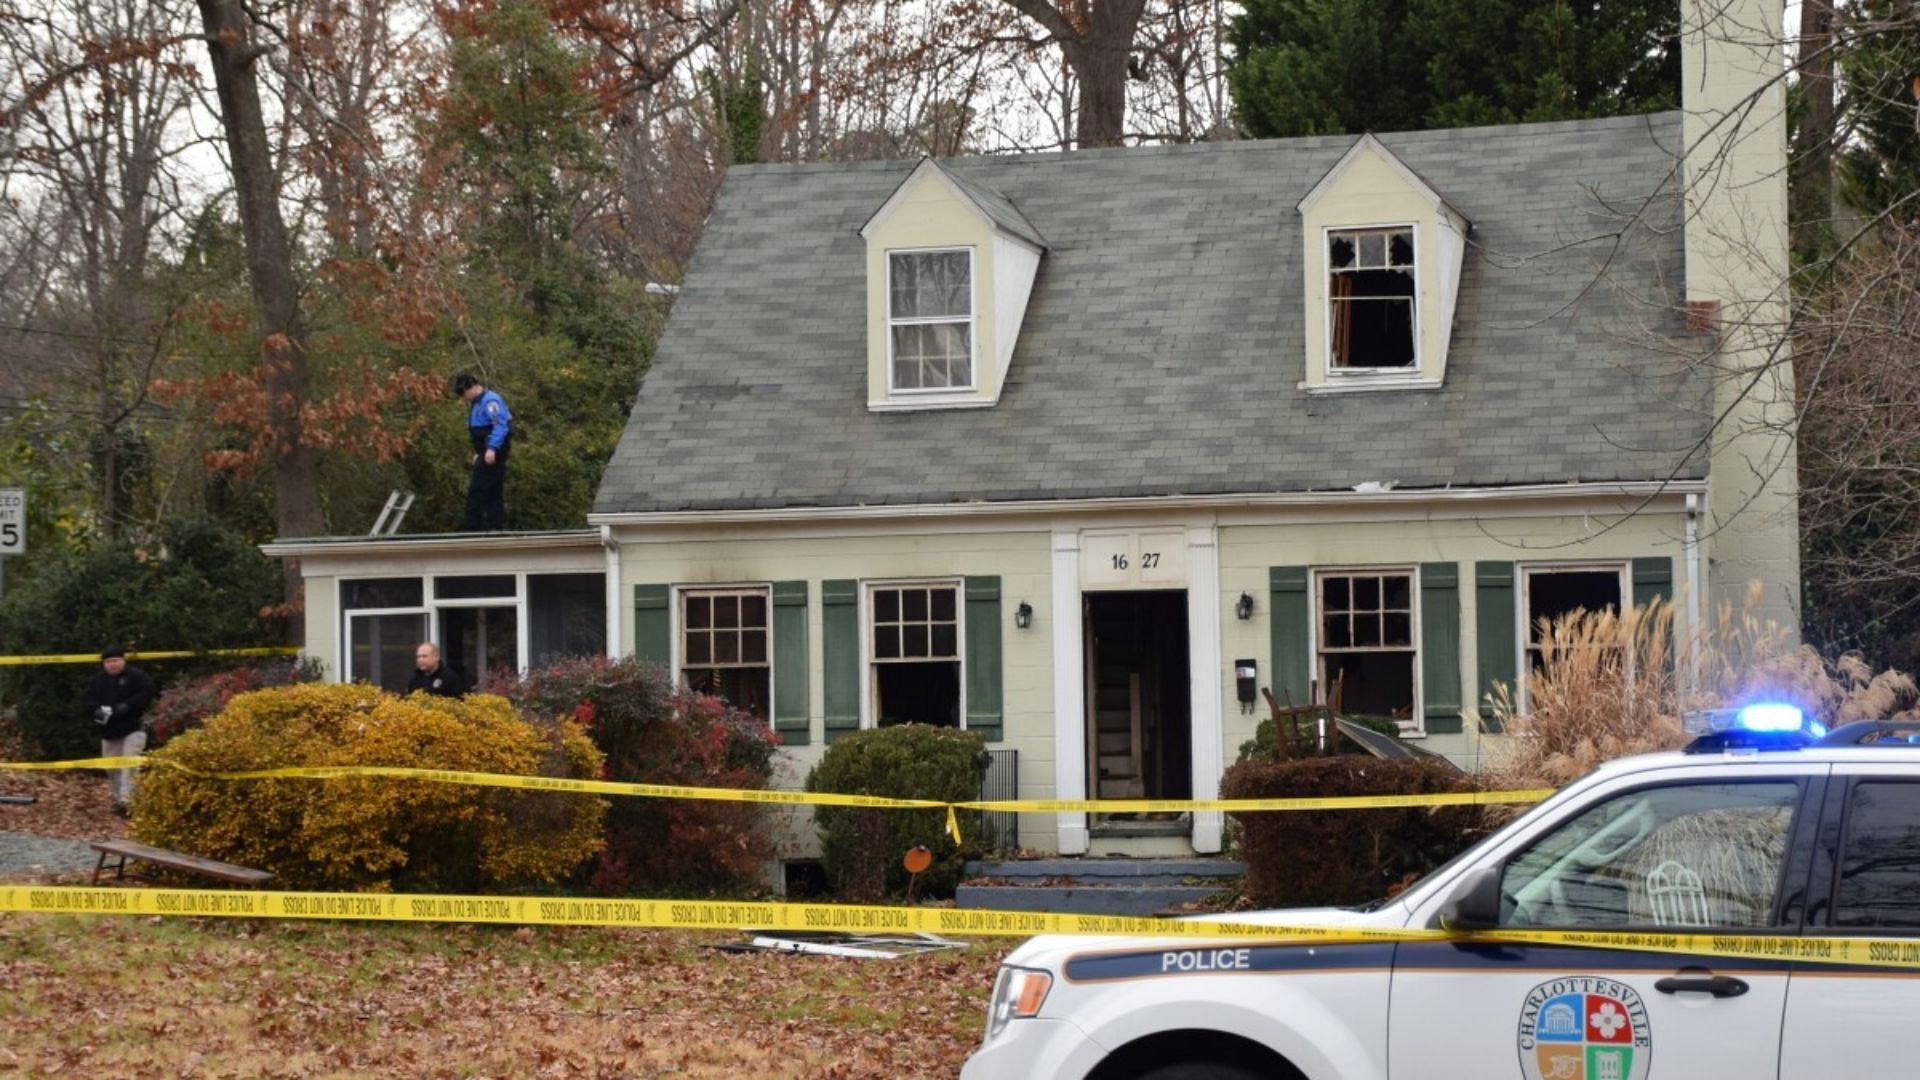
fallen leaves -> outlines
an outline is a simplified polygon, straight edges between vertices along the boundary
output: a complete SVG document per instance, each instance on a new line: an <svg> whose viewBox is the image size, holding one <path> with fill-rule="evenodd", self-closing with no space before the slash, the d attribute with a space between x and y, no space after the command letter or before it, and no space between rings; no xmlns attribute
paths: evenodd
<svg viewBox="0 0 1920 1080"><path fill-rule="evenodd" d="M978 1039L993 971L1010 942L977 943L967 951L876 961L788 954L729 954L705 947L733 935L590 928L518 928L431 924L274 923L176 919L163 922L19 915L0 922L0 981L20 991L0 998L0 1028L9 1032L0 1074L263 1076L817 1077L847 1080L954 1075Z"/></svg>

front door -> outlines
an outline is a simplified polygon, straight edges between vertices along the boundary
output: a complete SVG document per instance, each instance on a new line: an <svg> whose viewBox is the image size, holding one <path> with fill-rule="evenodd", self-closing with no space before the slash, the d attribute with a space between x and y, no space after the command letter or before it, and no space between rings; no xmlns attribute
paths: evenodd
<svg viewBox="0 0 1920 1080"><path fill-rule="evenodd" d="M1472 1080L1515 1075L1532 1080L1645 1080L1649 1077L1776 1077L1788 973L1780 961L1728 959L1566 947L1412 943L1396 949L1389 1028L1390 1075L1437 1080ZM1561 821L1504 862L1501 874L1501 927L1579 930L1777 932L1786 852L1810 783L1803 775L1733 782L1698 776L1615 793Z"/></svg>
<svg viewBox="0 0 1920 1080"><path fill-rule="evenodd" d="M1089 791L1098 799L1191 798L1191 763L1190 680L1185 591L1088 593L1084 598L1085 613Z"/></svg>

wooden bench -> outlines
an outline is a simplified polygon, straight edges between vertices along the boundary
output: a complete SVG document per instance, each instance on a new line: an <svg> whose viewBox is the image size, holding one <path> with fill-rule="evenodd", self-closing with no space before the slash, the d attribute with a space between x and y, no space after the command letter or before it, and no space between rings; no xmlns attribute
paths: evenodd
<svg viewBox="0 0 1920 1080"><path fill-rule="evenodd" d="M93 884L97 884L111 857L118 860L113 866L117 877L123 877L128 860L132 859L232 882L249 885L262 885L275 877L272 873L155 847L128 840L108 840L89 844L101 854L93 876Z"/></svg>

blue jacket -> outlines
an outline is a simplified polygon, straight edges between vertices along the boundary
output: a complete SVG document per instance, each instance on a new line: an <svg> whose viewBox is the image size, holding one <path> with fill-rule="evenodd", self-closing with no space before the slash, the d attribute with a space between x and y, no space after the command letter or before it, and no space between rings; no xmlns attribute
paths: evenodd
<svg viewBox="0 0 1920 1080"><path fill-rule="evenodd" d="M489 449L500 450L511 433L512 414L503 398L494 390L486 389L470 406L469 428L491 428L484 446Z"/></svg>

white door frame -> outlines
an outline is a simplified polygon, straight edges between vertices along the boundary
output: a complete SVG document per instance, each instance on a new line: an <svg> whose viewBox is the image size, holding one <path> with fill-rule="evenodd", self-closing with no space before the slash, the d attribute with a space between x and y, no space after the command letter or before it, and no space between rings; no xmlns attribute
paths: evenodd
<svg viewBox="0 0 1920 1080"><path fill-rule="evenodd" d="M1185 592L1188 621L1191 743L1190 762L1193 799L1217 799L1224 760L1224 730L1221 655L1221 601L1217 527L1210 523L1186 528L1188 580ZM1080 529L1057 525L1052 534L1052 601L1053 607L1055 796L1061 800L1090 799L1088 784L1085 679L1085 622L1082 610ZM1083 854L1089 849L1088 814L1079 812L1056 814L1056 848L1062 855ZM1222 850L1223 814L1217 811L1199 811L1192 815L1191 842L1196 852L1212 854Z"/></svg>

